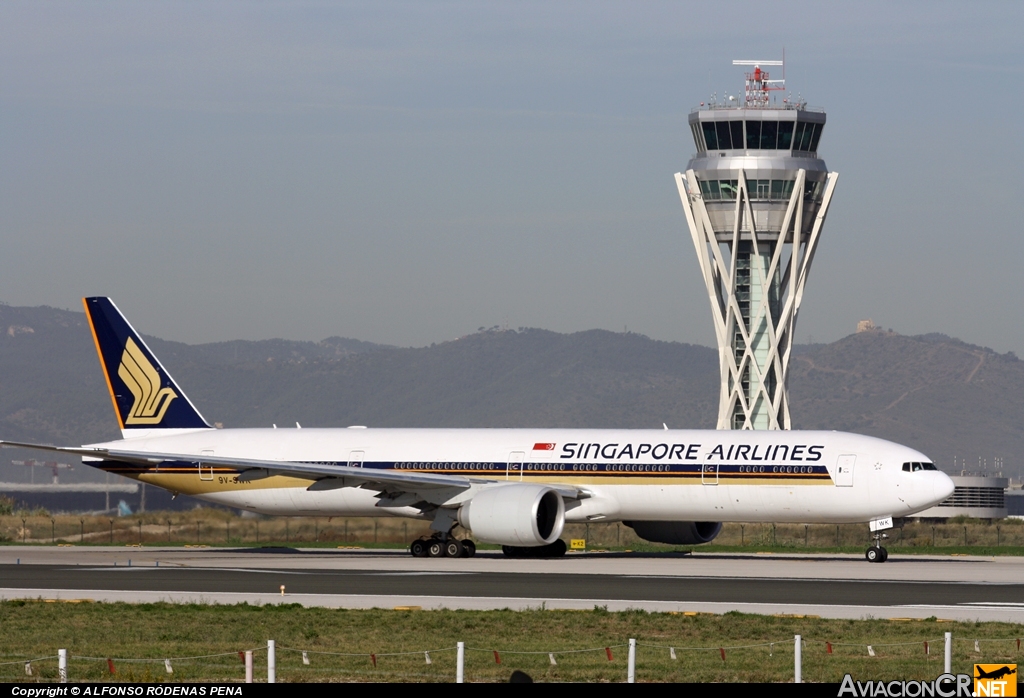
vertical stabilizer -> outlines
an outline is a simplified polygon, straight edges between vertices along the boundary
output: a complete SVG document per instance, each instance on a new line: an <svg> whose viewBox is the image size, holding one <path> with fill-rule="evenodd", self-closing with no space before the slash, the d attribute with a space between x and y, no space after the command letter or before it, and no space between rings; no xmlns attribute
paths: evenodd
<svg viewBox="0 0 1024 698"><path fill-rule="evenodd" d="M82 299L122 433L125 437L138 436L158 430L204 429L210 426L152 353L139 335L109 298L92 297Z"/></svg>

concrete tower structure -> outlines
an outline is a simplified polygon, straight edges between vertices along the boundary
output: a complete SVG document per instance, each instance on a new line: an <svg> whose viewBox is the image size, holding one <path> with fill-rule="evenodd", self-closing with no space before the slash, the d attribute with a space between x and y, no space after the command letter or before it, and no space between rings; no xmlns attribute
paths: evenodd
<svg viewBox="0 0 1024 698"><path fill-rule="evenodd" d="M674 175L710 300L720 357L721 382L718 429L790 429L791 423L787 381L796 321L808 276L839 173L829 171L817 152L826 118L823 110L808 107L803 100L780 99L772 94L784 89L784 80L770 80L765 66L782 66L782 61L733 61L734 65L750 66L742 98L714 99L689 113L689 123L697 150L684 173Z"/></svg>

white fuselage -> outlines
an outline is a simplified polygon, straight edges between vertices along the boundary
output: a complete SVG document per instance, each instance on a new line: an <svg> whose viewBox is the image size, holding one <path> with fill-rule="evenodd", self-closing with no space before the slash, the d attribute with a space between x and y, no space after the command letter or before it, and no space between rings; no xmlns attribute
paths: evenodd
<svg viewBox="0 0 1024 698"><path fill-rule="evenodd" d="M935 505L953 492L952 480L939 471L903 472L902 463L930 461L916 450L876 438L840 432L784 431L499 429L347 429L216 429L132 438L95 446L159 453L192 454L197 462L162 463L159 468L111 462L94 465L211 502L268 514L326 516L425 516L421 508L386 505L374 491L353 487L308 492L312 480L280 475L250 482L239 482L237 469L202 465L202 456L330 464L469 477L472 486L432 493L438 506L456 507L483 489L522 481L575 487L588 495L566 503L566 521L702 521L844 523L905 516Z"/></svg>

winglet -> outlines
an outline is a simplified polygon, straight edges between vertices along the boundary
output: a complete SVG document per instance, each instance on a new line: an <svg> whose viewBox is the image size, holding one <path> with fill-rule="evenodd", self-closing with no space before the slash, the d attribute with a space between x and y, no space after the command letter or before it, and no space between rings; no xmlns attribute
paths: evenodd
<svg viewBox="0 0 1024 698"><path fill-rule="evenodd" d="M82 300L120 427L125 435L138 434L140 430L183 429L202 429L210 426L156 358L111 300L104 297L90 297Z"/></svg>

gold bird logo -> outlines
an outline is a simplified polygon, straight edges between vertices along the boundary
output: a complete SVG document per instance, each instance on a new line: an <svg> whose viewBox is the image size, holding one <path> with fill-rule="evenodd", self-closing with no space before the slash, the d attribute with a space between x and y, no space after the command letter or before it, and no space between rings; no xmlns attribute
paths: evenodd
<svg viewBox="0 0 1024 698"><path fill-rule="evenodd" d="M132 338L129 337L122 355L118 375L134 396L134 402L125 421L126 425L160 424L170 404L178 396L170 387L160 388L162 382L159 373Z"/></svg>

